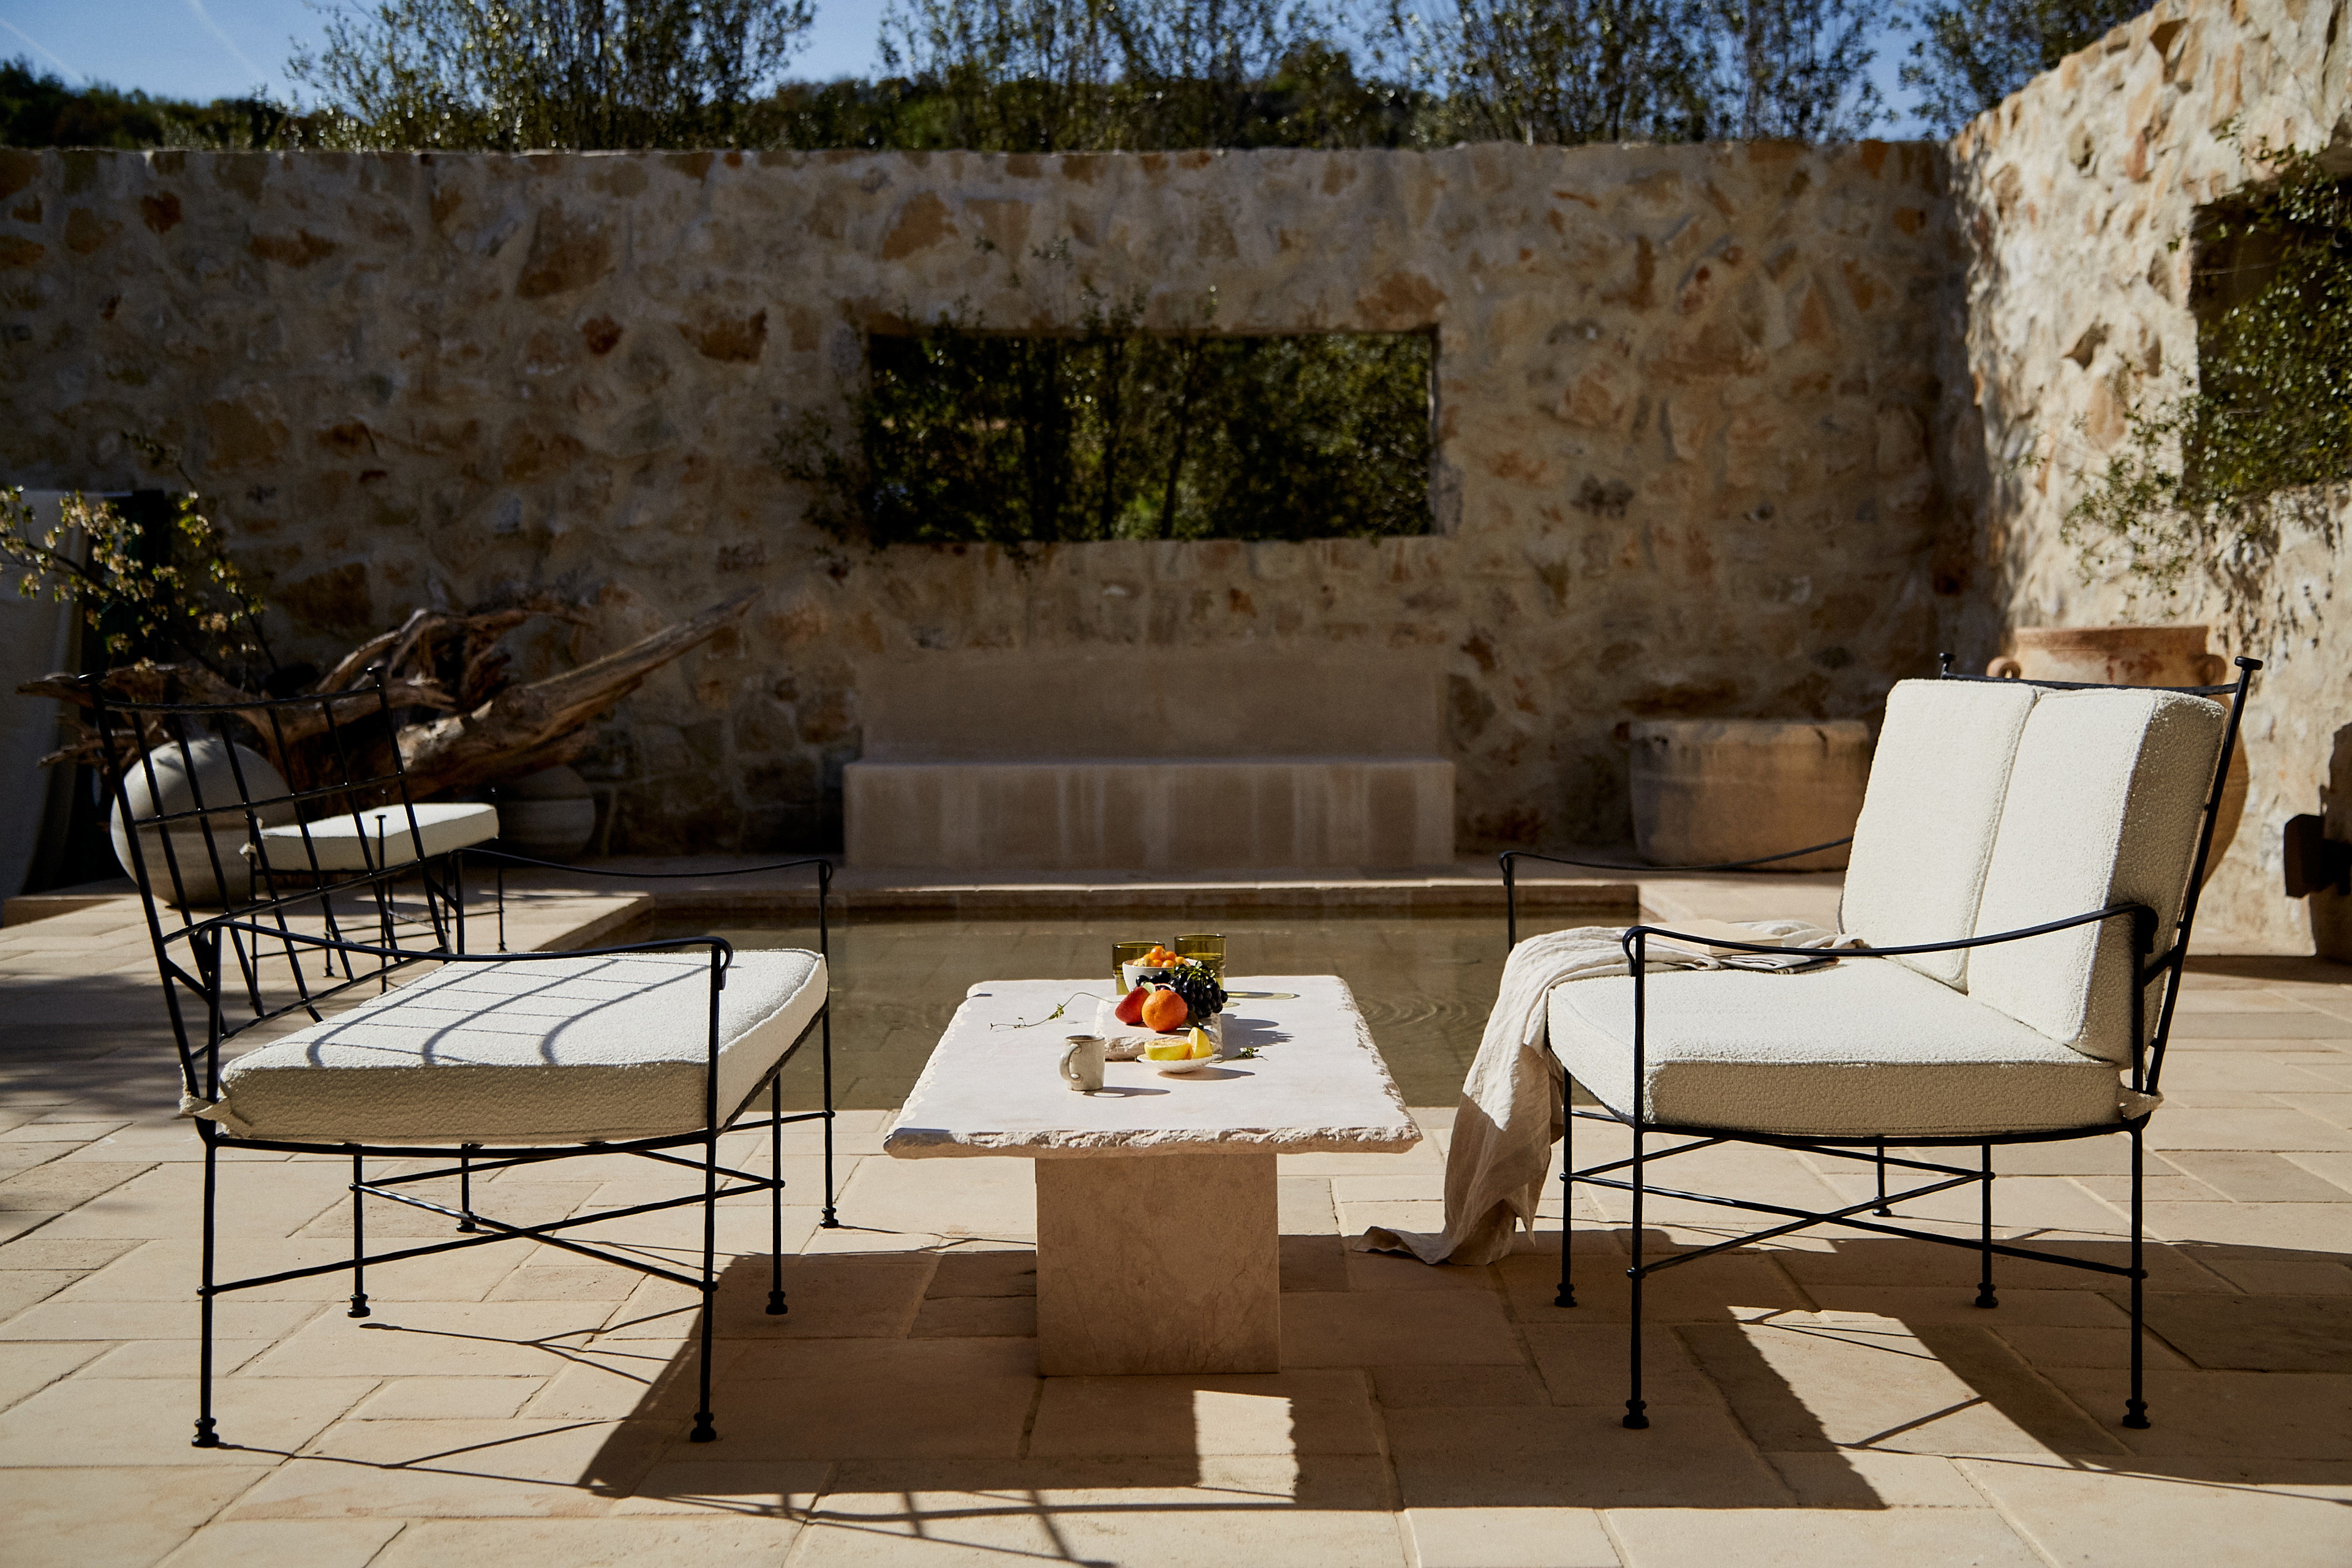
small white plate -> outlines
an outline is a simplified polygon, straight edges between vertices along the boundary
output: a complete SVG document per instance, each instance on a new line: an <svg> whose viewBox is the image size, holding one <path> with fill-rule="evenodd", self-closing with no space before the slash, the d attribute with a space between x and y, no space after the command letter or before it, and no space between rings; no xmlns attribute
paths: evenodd
<svg viewBox="0 0 2352 1568"><path fill-rule="evenodd" d="M1155 1059L1146 1057L1139 1058L1163 1075L1172 1076L1188 1075L1217 1064L1221 1058L1215 1054L1207 1057L1166 1060Z"/></svg>

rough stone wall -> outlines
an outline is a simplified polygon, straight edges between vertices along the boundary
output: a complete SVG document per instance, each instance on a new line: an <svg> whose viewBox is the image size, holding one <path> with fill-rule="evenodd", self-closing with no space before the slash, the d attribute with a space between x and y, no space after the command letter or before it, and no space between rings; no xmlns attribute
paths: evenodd
<svg viewBox="0 0 2352 1568"><path fill-rule="evenodd" d="M2286 517L2277 553L2241 563L2246 578L2233 592L2216 575L2197 580L2177 604L2139 597L2121 574L2084 582L2075 551L2059 539L2063 516L2122 436L2134 400L2168 397L2195 384L2198 332L2188 298L2194 213L2257 177L2257 145L2345 149L2352 135L2352 21L2344 0L2168 0L2033 82L1968 127L1953 144L1953 200L1969 247L1966 339L1950 343L1949 417L1956 528L1972 533L1971 590L1954 640L1979 668L2011 626L2210 622L2215 648L2265 659L2247 733L2253 784L2243 828L2206 894L2199 945L2308 952L2307 912L2281 893L2279 831L2285 816L2316 810L2334 731L2352 721L2352 568L2346 543L2352 498L2328 495Z"/></svg>
<svg viewBox="0 0 2352 1568"><path fill-rule="evenodd" d="M1623 723L1644 715L1863 717L1895 678L1930 668L1940 614L1927 566L1945 510L1927 442L1961 257L1936 146L1866 143L1150 155L409 155L0 153L0 475L17 484L116 488L144 480L123 429L174 442L246 560L268 572L286 645L316 658L425 604L465 605L515 588L556 588L600 605L609 642L758 583L766 594L742 629L630 700L583 768L609 795L613 850L809 847L838 843L838 767L860 751L857 660L936 658L945 679L966 650L1251 646L1276 681L1290 653L1421 647L1444 660L1462 845L1591 842L1626 835ZM1152 321L1185 321L1213 288L1219 324L1237 331L1433 330L1439 342L1437 532L1388 542L1102 543L1036 551L840 548L803 520L807 499L767 457L789 417L840 405L870 327L961 306L1001 326L1074 325L1087 289L1148 291Z"/></svg>

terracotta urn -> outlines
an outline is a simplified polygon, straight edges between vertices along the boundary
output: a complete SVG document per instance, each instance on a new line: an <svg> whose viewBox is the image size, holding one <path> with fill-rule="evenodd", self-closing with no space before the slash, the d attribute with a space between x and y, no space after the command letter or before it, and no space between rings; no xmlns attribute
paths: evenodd
<svg viewBox="0 0 2352 1568"><path fill-rule="evenodd" d="M2209 627L2202 625L2171 626L2026 627L2011 632L2012 653L1991 659L1985 672L1995 677L2082 683L2150 686L2215 686L2232 679L2233 668L2223 655L2208 650ZM2219 863L2241 825L2250 785L2246 740L2242 732L2231 756L2208 860L2208 872Z"/></svg>

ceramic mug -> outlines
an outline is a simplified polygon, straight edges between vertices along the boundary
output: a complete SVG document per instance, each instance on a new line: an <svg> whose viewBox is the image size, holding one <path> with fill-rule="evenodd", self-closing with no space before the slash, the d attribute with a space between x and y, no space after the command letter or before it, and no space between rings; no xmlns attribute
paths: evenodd
<svg viewBox="0 0 2352 1568"><path fill-rule="evenodd" d="M1107 1044L1100 1036L1070 1036L1068 1048L1060 1063L1059 1073L1073 1091L1092 1094L1103 1089Z"/></svg>

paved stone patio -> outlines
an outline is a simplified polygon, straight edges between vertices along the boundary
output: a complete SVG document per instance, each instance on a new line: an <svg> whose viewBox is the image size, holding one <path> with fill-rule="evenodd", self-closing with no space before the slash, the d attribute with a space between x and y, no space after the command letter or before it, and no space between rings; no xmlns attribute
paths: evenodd
<svg viewBox="0 0 2352 1568"><path fill-rule="evenodd" d="M2152 1430L2120 1428L2125 1319L2099 1276L2004 1264L1998 1312L1972 1309L1973 1258L1921 1244L1831 1235L1801 1237L1662 1275L1652 1288L1652 1431L1622 1431L1622 1214L1580 1206L1580 1309L1551 1307L1557 1232L1495 1268L1447 1270L1346 1252L1339 1238L1372 1222L1434 1226L1448 1110L1417 1110L1432 1140L1412 1156L1296 1156L1283 1164L1286 1372L1258 1377L1038 1380L1034 1374L1030 1172L1020 1161L890 1162L877 1153L883 1110L842 1118L843 1230L817 1228L817 1135L788 1139L787 1319L764 1317L766 1212L755 1199L722 1215L717 1445L689 1446L691 1293L536 1246L489 1247L372 1272L374 1318L348 1320L338 1275L230 1297L220 1310L224 1450L192 1450L196 1141L174 1120L167 1033L136 905L117 900L0 931L0 1551L8 1563L591 1564L1322 1563L1464 1568L1707 1563L2314 1563L2352 1559L2352 972L2305 960L2200 960L2180 1017L2149 1184ZM224 1165L226 1268L242 1273L334 1258L349 1231L341 1161L238 1158ZM2011 1151L1998 1189L2007 1233L2121 1256L2124 1145ZM485 1211L526 1221L676 1190L660 1167L614 1157L499 1173L477 1186ZM1685 1168L1812 1204L1863 1195L1864 1177L1787 1154L1724 1147ZM619 910L613 900L547 896L527 906L516 945L551 943ZM594 1227L607 1241L685 1258L699 1223L688 1210ZM1664 1243L1702 1244L1720 1216L1657 1202L1649 1215ZM1753 916L1755 895L1680 891L1677 911ZM952 1005L961 963L941 962L907 1005ZM438 1235L435 1215L374 1210L374 1236Z"/></svg>

